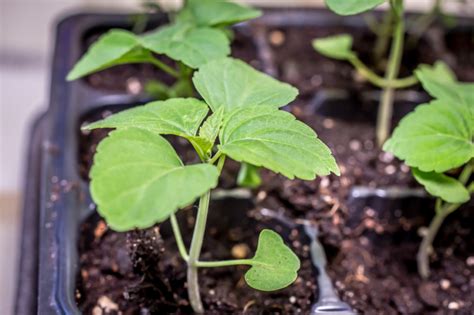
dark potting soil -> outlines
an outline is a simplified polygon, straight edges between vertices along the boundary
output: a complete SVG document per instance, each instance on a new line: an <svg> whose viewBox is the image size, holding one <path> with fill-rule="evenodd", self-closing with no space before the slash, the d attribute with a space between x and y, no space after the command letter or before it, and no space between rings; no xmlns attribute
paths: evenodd
<svg viewBox="0 0 474 315"><path fill-rule="evenodd" d="M333 119L295 114L312 126L333 151L341 169L341 177L330 176L312 181L288 180L271 172L263 171L264 185L255 194L256 206L234 212L225 207L212 210L202 260L223 259L253 254L258 232L264 225L257 214L259 209L266 208L282 212L289 217L297 219L306 218L318 224L329 259L329 272L341 296L357 310L366 314L443 314L456 311L462 312L471 309L473 283L472 238L473 213L464 209L452 214L444 226L435 244L436 254L432 263L433 275L428 281L421 281L417 274L415 257L420 240L416 230L429 223L433 207L432 203L408 202L387 207L386 202L379 205L358 207L348 202L349 189L355 185L379 187L397 185L410 186L414 184L407 167L392 157L375 149L373 142L373 128L368 124L352 124ZM82 225L79 249L81 272L78 276L77 301L86 315L96 308L119 310L124 314L135 314L141 311L146 314L189 313L190 309L186 298L185 279L185 266L177 251L175 243L166 225L141 232L117 233L107 229L105 223L96 214ZM204 303L210 314L308 314L316 287L308 256L308 247L295 237L291 244L304 262L296 284L275 293L261 293L247 287L242 280L245 268L229 268L201 271L201 285ZM189 241L194 214L188 209L181 220L183 231ZM88 136L87 146L92 147L107 133L95 131ZM219 210L242 215L224 224ZM236 165L227 164L229 177L236 175ZM185 152L187 145L183 145L177 152ZM227 180L228 188L233 185Z"/></svg>
<svg viewBox="0 0 474 315"><path fill-rule="evenodd" d="M255 206L245 206L236 201L222 206L213 200L205 243L202 255L203 260L249 257L254 251L259 230L268 226L259 215L259 209L266 208L281 212L290 218L311 220L319 226L323 243L329 259L328 271L341 297L362 314L471 314L474 307L474 264L473 211L466 207L452 214L439 232L432 257L432 276L426 281L421 280L416 271L416 252L420 242L419 229L428 224L433 214L433 203L414 199L402 202L383 201L359 204L349 200L350 189L355 186L384 187L391 186L416 187L408 168L389 154L377 150L374 143L374 129L369 122L352 123L328 117L315 117L305 109L306 98L300 98L291 109L296 116L313 127L321 139L331 147L341 169L341 177L331 176L310 181L290 180L263 170L264 185L254 193ZM187 301L185 283L185 266L177 251L176 245L166 224L140 232L118 233L111 231L97 214L82 223L79 243L80 261L76 299L81 310L86 314L189 314L191 310ZM246 268L223 268L202 270L200 276L202 296L208 314L308 314L317 290L313 273L308 259L308 248L295 231L290 232L288 242L301 258L303 264L297 282L286 289L272 293L261 293L247 287L242 278ZM303 92L314 93L314 82L343 82L338 76L345 73L343 64L337 64L327 69L312 69L321 79L310 77L312 72L300 64L305 62L306 53L294 59L298 70L308 75L295 78L295 83ZM108 130L97 130L80 136L80 171L86 179L96 146L107 134ZM193 223L193 210L180 210L182 230L188 243ZM171 138L186 162L198 161L186 142ZM224 187L232 189L238 167L235 163L226 163ZM311 64L322 65L326 62L314 52ZM104 111L83 119L92 121L111 112ZM285 42L293 40L294 36L285 36ZM352 74L348 73L344 80L352 80ZM241 211L230 211L233 206ZM285 59L276 59L280 65ZM226 215L220 215L220 210L226 211Z"/></svg>
<svg viewBox="0 0 474 315"><path fill-rule="evenodd" d="M302 95L308 93L312 94L322 88L334 88L354 90L368 89L372 87L359 76L352 65L347 62L328 58L315 51L311 44L314 39L340 34L350 34L354 39L353 48L361 59L373 69L377 70L372 54L376 36L361 29L354 29L343 27L326 27L322 28L297 26L280 29L273 29L268 31L268 39L273 50L275 63L278 68L279 77L283 80L297 86ZM415 47L405 49L400 76L402 77L410 74L418 63L433 63L436 59L430 46L425 39L421 39Z"/></svg>

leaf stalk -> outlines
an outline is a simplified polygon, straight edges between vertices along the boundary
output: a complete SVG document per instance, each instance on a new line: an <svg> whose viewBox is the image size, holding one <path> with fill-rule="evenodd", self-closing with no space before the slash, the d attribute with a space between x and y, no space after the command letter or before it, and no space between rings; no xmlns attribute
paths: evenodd
<svg viewBox="0 0 474 315"><path fill-rule="evenodd" d="M175 78L179 79L181 74L171 67L167 65L158 59L152 56L150 56L147 60L147 61L163 71L172 76Z"/></svg>
<svg viewBox="0 0 474 315"><path fill-rule="evenodd" d="M172 214L170 218L172 228L179 252L182 258L187 262L189 258L186 247L184 243L177 219L175 215L176 214Z"/></svg>
<svg viewBox="0 0 474 315"><path fill-rule="evenodd" d="M367 79L370 83L380 88L392 88L397 89L411 87L419 82L418 78L414 75L405 78L389 80L381 77L374 72L357 57L355 56L351 58L350 57L349 61L356 69L360 75Z"/></svg>

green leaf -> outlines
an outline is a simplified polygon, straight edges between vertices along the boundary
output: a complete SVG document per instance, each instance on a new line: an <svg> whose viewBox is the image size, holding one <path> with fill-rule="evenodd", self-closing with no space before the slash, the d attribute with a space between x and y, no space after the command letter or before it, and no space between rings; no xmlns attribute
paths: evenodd
<svg viewBox="0 0 474 315"><path fill-rule="evenodd" d="M440 173L461 166L474 157L474 145L472 141L474 134L474 116L472 110L473 105L468 106L463 103L455 103L437 99L429 104L419 105L415 111L404 117L390 139L384 144L384 150L391 152L404 161L410 166L418 168L422 171L427 172L434 171Z"/></svg>
<svg viewBox="0 0 474 315"><path fill-rule="evenodd" d="M429 94L435 98L456 103L462 103L471 108L471 111L474 111L474 83L468 83L458 82L453 72L444 62L438 61L433 66L425 65L420 65L415 72L416 75L422 84L424 88Z"/></svg>
<svg viewBox="0 0 474 315"><path fill-rule="evenodd" d="M163 83L157 80L149 80L145 85L144 89L147 94L154 99L158 100L162 100L170 98L169 97L169 91L170 87Z"/></svg>
<svg viewBox="0 0 474 315"><path fill-rule="evenodd" d="M216 29L205 27L196 28L191 24L179 23L164 27L152 33L145 35L142 39L143 46L152 51L159 54L165 54L169 57L175 60L180 61L192 68L196 68L212 60L221 58L230 54L230 44L228 39L222 31Z"/></svg>
<svg viewBox="0 0 474 315"><path fill-rule="evenodd" d="M261 11L257 10L245 5L233 3L228 1L218 0L188 0L185 7L178 15L178 21L189 21L201 26L223 26L230 25L248 20L259 17L261 15Z"/></svg>
<svg viewBox="0 0 474 315"><path fill-rule="evenodd" d="M248 285L252 288L263 291L272 291L281 289L286 287L293 283L297 277L297 273L300 268L300 263L299 259L292 251L289 247L285 245L281 237L272 230L265 229L261 231L255 256L251 259L252 263L252 267L245 273L245 279Z"/></svg>
<svg viewBox="0 0 474 315"><path fill-rule="evenodd" d="M299 121L292 114L277 109L271 106L261 106L257 107L245 107L237 108L226 117L219 136L221 144L219 150L234 160L247 163L257 166L262 166L292 179L296 177L312 181L317 175L328 175L332 172L338 175L339 171L336 162L329 149L323 142L318 139L316 134L310 127Z"/></svg>
<svg viewBox="0 0 474 315"><path fill-rule="evenodd" d="M217 167L207 164L184 166L172 147L163 137L149 131L131 128L113 131L110 135L99 144L91 172L91 194L98 207L99 213L104 217L111 228L118 231L127 231L136 228L147 228L165 220L180 208L190 205L199 197L217 185L218 177Z"/></svg>
<svg viewBox="0 0 474 315"><path fill-rule="evenodd" d="M223 108L220 109L208 117L200 128L198 137L194 137L193 140L200 146L201 150L205 153L209 153L211 150L219 133L219 131L222 125L223 119Z"/></svg>
<svg viewBox="0 0 474 315"><path fill-rule="evenodd" d="M380 5L386 1L384 0L326 0L326 4L329 8L331 10L336 13L340 15L353 15L361 13L372 9Z"/></svg>
<svg viewBox="0 0 474 315"><path fill-rule="evenodd" d="M113 29L103 35L92 45L84 56L80 59L69 73L67 77L68 82L87 75L116 65L131 63L146 62L150 57L150 52L147 51L140 47L139 38L134 34L125 30Z"/></svg>
<svg viewBox="0 0 474 315"><path fill-rule="evenodd" d="M223 119L223 108L221 108L215 112L210 116L206 120L201 127L199 131L199 136L204 138L208 140L212 143L214 143L219 133L219 131L222 125Z"/></svg>
<svg viewBox="0 0 474 315"><path fill-rule="evenodd" d="M259 173L259 168L253 165L246 163L242 163L238 174L237 181L237 185L241 187L251 188L252 189L256 188L260 186L262 182L262 180Z"/></svg>
<svg viewBox="0 0 474 315"><path fill-rule="evenodd" d="M420 184L424 186L427 191L432 195L440 198L448 202L453 203L462 203L466 202L470 199L470 195L468 191L461 182L451 177L449 177L443 174L432 172L423 172L415 168L412 171L415 178Z"/></svg>
<svg viewBox="0 0 474 315"><path fill-rule="evenodd" d="M342 34L313 40L313 45L314 49L324 56L340 60L347 60L355 57L356 55L352 50L353 39L351 35L346 34Z"/></svg>
<svg viewBox="0 0 474 315"><path fill-rule="evenodd" d="M157 134L170 134L188 138L195 135L198 129L208 112L208 106L201 101L191 98L177 98L164 101L157 101L153 102L117 113L99 121L90 124L82 128L90 130L100 128L115 128L119 129L128 128L139 128Z"/></svg>
<svg viewBox="0 0 474 315"><path fill-rule="evenodd" d="M231 58L226 58L213 61L201 67L198 71L194 73L193 80L195 87L214 112L220 107L224 107L226 112L238 107L246 106L251 107L262 105L270 105L277 108L285 105L294 100L298 93L296 89L289 85L278 81L271 77L256 70L242 61Z"/></svg>

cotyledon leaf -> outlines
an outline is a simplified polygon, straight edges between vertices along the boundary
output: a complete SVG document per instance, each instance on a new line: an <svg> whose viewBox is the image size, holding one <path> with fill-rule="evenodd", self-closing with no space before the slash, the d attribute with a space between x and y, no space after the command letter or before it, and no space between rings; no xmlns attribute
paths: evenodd
<svg viewBox="0 0 474 315"><path fill-rule="evenodd" d="M329 149L322 141L318 139L316 134L310 127L299 121L291 114L271 106L258 106L236 108L226 116L223 126L220 132L220 143L219 150L231 158L241 162L246 162L256 166L261 166L283 175L291 179L295 177L307 180L312 180L318 175L328 175L332 172L339 175L339 169Z"/></svg>
<svg viewBox="0 0 474 315"><path fill-rule="evenodd" d="M178 15L178 21L189 21L201 26L223 26L230 25L252 19L260 16L262 12L245 5L223 0L188 0L185 7Z"/></svg>
<svg viewBox="0 0 474 315"><path fill-rule="evenodd" d="M218 177L217 167L208 164L184 165L170 144L162 137L152 132L133 128L114 131L99 144L90 175L91 179L91 193L100 213L105 219L111 228L118 231L126 231L136 228L147 228L165 220L180 208L190 205L199 197L217 185Z"/></svg>
<svg viewBox="0 0 474 315"><path fill-rule="evenodd" d="M251 260L251 268L245 273L245 279L248 285L255 289L263 291L275 291L287 287L296 280L298 271L300 267L300 262L298 257L294 254L290 248L285 245L282 239L278 234L271 230L265 229L260 234L257 248L255 256Z"/></svg>
<svg viewBox="0 0 474 315"><path fill-rule="evenodd" d="M470 195L468 191L461 182L451 177L447 176L443 174L432 172L423 172L415 168L412 171L412 172L416 180L425 187L425 188L430 194L434 196L439 197L444 200L451 203L464 203L470 199Z"/></svg>
<svg viewBox="0 0 474 315"><path fill-rule="evenodd" d="M387 0L326 0L326 4L329 8L331 10L336 13L340 15L352 15L361 13L372 9L381 4Z"/></svg>
<svg viewBox="0 0 474 315"><path fill-rule="evenodd" d="M443 100L436 100L431 103L417 106L416 110L404 117L390 139L384 144L384 150L391 152L411 167L415 167L424 172L434 171L440 173L461 166L474 157L474 118L471 105Z"/></svg>
<svg viewBox="0 0 474 315"><path fill-rule="evenodd" d="M324 56L336 59L343 60L347 60L352 58L356 56L352 49L353 37L347 34L341 34L324 38L320 38L313 40L313 45L314 49Z"/></svg>
<svg viewBox="0 0 474 315"><path fill-rule="evenodd" d="M188 23L177 23L159 29L144 36L141 40L142 45L146 48L156 53L165 54L174 60L180 61L192 68L196 68L212 60L219 59L224 57L230 54L230 43L225 33L217 29L206 27L196 27Z"/></svg>
<svg viewBox="0 0 474 315"><path fill-rule="evenodd" d="M286 105L295 99L298 93L297 89L285 83L280 82L269 76L256 70L244 62L231 58L222 58L224 59L214 60L203 66L194 74L193 81L197 90L214 112L220 107L224 107L226 113L237 107L251 107L263 105L270 105L278 108Z"/></svg>
<svg viewBox="0 0 474 315"><path fill-rule="evenodd" d="M69 73L67 77L67 80L71 81L92 73L117 65L122 64L129 63L146 62L151 56L150 52L142 48L138 37L134 33L119 29L113 29L101 36L89 49L86 53L77 63Z"/></svg>
<svg viewBox="0 0 474 315"><path fill-rule="evenodd" d="M83 129L90 130L100 128L114 128L118 129L129 128L136 128L143 129L158 134L170 134L188 138L195 135L199 127L209 111L208 106L203 102L193 98L176 98L163 101L157 101L149 103L145 105L132 108L112 115L102 120L86 125Z"/></svg>

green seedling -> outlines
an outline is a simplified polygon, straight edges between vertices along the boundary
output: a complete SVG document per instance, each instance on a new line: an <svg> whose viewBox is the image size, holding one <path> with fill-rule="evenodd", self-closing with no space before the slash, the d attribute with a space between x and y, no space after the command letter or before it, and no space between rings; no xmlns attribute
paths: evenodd
<svg viewBox="0 0 474 315"><path fill-rule="evenodd" d="M157 81L150 87L156 94L164 94L163 98L178 96L193 96L194 92L192 86L191 77L194 70L214 59L218 59L230 55L230 48L229 31L227 27L233 24L258 17L261 13L257 10L227 1L211 0L187 0L183 9L176 14L174 21L167 25L142 35L138 35L122 29L113 29L101 36L78 62L66 77L70 81L120 64L150 63L177 80L171 88ZM156 58L155 54L163 55L176 62L178 66L174 67Z"/></svg>
<svg viewBox="0 0 474 315"><path fill-rule="evenodd" d="M422 65L415 71L425 90L435 99L430 103L417 106L415 111L403 118L391 137L384 145L384 150L391 152L411 167L415 179L424 186L427 192L436 197L435 215L423 239L417 255L419 274L426 279L429 275L429 254L432 249L432 243L445 218L469 200L471 195L474 191L474 184L472 180L472 174L474 167L474 84L458 82L452 72L444 63L438 62L433 67ZM453 174L459 173L456 179Z"/></svg>
<svg viewBox="0 0 474 315"><path fill-rule="evenodd" d="M362 13L372 9L386 2L390 4L389 18L387 19L386 23L394 25L389 28L392 30L392 44L388 64L386 70L385 77L381 77L373 71L358 58L356 53L352 49L352 37L346 34L313 40L313 47L320 53L331 58L348 61L354 66L361 76L365 78L374 85L383 89L378 111L376 130L376 137L378 145L381 147L388 137L390 132L390 123L392 118L395 89L404 88L409 87L418 83L417 77L414 75L400 79L398 78L403 52L405 31L404 10L403 0L326 0L327 6L336 13L343 16Z"/></svg>
<svg viewBox="0 0 474 315"><path fill-rule="evenodd" d="M118 113L100 121L87 125L84 129L115 128L98 146L91 172L91 193L100 213L112 229L119 231L148 228L169 219L171 223L180 254L187 264L187 284L190 303L196 313L203 313L198 280L198 269L239 265L249 266L244 279L250 287L263 291L272 291L282 289L295 281L300 265L298 258L277 233L270 230L261 230L256 252L253 258L221 261L200 261L200 254L205 232L210 200L210 191L216 187L226 158L269 169L291 179L313 180L317 175L339 174L339 170L330 151L311 128L298 120L291 114L279 109L295 99L298 90L257 71L240 60L225 58L209 62L194 73L193 82L203 101L192 98L178 98L154 102ZM189 250L183 240L175 214L178 210L193 204L198 198L199 202L192 239ZM185 165L163 135L173 135L187 139L192 145L200 159L200 164Z"/></svg>

